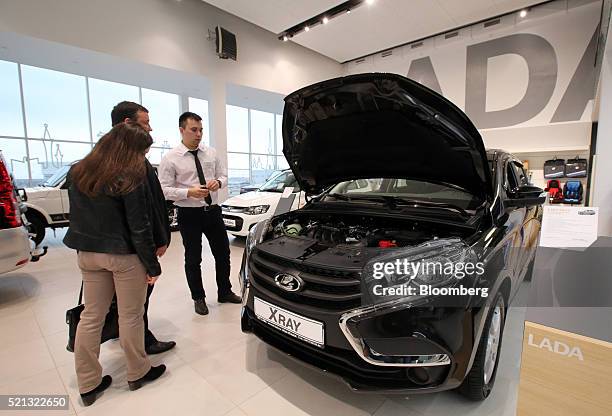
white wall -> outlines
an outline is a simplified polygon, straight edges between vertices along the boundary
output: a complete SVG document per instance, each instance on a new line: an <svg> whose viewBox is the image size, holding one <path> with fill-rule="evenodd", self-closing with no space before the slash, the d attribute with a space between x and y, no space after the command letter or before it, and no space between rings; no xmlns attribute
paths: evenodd
<svg viewBox="0 0 612 416"><path fill-rule="evenodd" d="M599 235L612 236L612 33L609 29L602 64L599 89L600 96L599 115L595 160L593 168L591 200L593 206L599 207Z"/></svg>
<svg viewBox="0 0 612 416"><path fill-rule="evenodd" d="M528 152L576 150L582 151L589 148L594 91L594 61L595 41L588 50L599 20L601 2L589 0L560 0L530 9L526 18L522 19L516 14L504 16L499 24L488 27L481 24L459 30L457 36L446 39L444 35L426 39L420 47L404 46L393 49L391 56L381 53L367 57L359 64L355 61L345 64L346 74L371 71L400 73L441 91L444 96L466 111L481 132L487 147L504 149L514 152ZM565 121L554 120L561 102L574 104L580 110L578 115ZM525 97L528 87L532 89L531 97L546 97L541 107L533 103L522 105L522 116L511 115L509 110L517 107ZM591 94L591 100L581 101L582 97L572 89L566 94L575 73L579 73L573 84L579 92ZM485 114L474 110L474 102L483 102ZM478 52L489 59L470 61L470 50L473 58ZM530 54L530 59L514 52L515 48ZM585 66L579 65L586 53ZM485 78L484 84L473 81ZM592 64L587 51L593 54Z"/></svg>

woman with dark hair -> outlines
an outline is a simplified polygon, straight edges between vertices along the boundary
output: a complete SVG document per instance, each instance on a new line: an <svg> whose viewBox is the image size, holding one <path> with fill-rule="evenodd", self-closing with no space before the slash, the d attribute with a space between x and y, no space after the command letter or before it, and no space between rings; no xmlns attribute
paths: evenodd
<svg viewBox="0 0 612 416"><path fill-rule="evenodd" d="M128 385L131 391L140 388L144 382L155 380L166 370L164 365L152 367L145 352L143 315L148 284L153 285L161 273L161 268L157 258L151 223L152 208L150 191L146 185L145 155L153 141L150 135L138 125L122 123L103 136L88 155L69 171L70 226L63 242L69 247L77 250L79 267L83 276L84 309L77 329L74 352L76 373L82 400L86 406L93 404L99 394L113 382L110 375L102 376L102 369L98 360L102 328L114 294L117 294L120 342L126 356Z"/></svg>

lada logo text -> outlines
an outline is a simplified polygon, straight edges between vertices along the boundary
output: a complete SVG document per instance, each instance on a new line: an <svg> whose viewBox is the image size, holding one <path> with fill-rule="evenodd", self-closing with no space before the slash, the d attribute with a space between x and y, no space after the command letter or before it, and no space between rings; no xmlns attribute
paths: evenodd
<svg viewBox="0 0 612 416"><path fill-rule="evenodd" d="M583 355L579 347L575 346L571 347L564 343L559 341L552 341L544 337L539 340L532 334L528 334L528 345L534 347L541 349L545 349L550 352L562 355L568 357L568 358L575 357L580 361L584 361Z"/></svg>

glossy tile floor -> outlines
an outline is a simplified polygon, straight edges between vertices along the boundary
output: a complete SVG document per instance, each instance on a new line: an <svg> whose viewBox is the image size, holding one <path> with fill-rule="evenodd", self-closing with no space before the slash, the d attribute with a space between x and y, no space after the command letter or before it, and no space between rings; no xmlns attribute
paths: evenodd
<svg viewBox="0 0 612 416"><path fill-rule="evenodd" d="M151 328L160 340L177 340L177 347L170 352L152 357L153 364L165 363L169 369L161 379L134 392L128 390L123 355L118 340L102 344L100 357L105 373L113 375L113 384L92 407L83 408L78 395L72 354L66 351L67 329L64 319L66 310L76 304L80 282L75 253L60 243L65 231L58 230L56 238L51 230L44 243L49 246L49 253L38 262L29 264L18 271L0 276L0 394L69 394L70 411L50 411L49 414L121 415L201 415L212 416L335 415L474 415L514 415L516 407L524 309L511 307L506 325L500 366L493 394L483 403L468 402L454 392L406 397L352 393L343 383L297 364L268 347L253 336L243 334L239 327L239 305L217 304L213 274L208 272L205 285L209 295L210 314L204 318L195 314L182 269L183 250L179 233L173 233L173 241L162 261L163 273L153 293L150 309ZM232 282L237 289L237 277L244 241L230 237L232 248ZM212 256L205 243L203 270L213 270ZM32 411L33 415L43 415L45 411ZM18 411L18 415L27 415L28 411Z"/></svg>

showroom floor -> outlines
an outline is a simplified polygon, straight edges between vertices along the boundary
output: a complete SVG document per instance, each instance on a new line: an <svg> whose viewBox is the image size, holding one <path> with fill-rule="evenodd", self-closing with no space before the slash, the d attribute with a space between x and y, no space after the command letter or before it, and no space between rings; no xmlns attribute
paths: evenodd
<svg viewBox="0 0 612 416"><path fill-rule="evenodd" d="M67 327L64 321L65 311L76 304L80 282L75 253L61 244L64 231L60 230L54 239L52 231L43 244L49 245L49 253L37 263L32 263L18 271L0 276L0 394L70 394L70 411L53 411L49 414L121 415L125 414L162 415L250 416L297 415L447 415L451 413L463 415L514 415L516 407L524 308L511 308L506 327L500 366L493 394L483 403L467 402L454 392L408 397L354 394L341 382L296 364L251 336L241 333L239 326L239 305L218 305L214 296L209 296L210 315L204 317L194 314L182 268L182 246L179 233L174 233L171 246L162 260L163 273L152 296L150 319L152 330L160 340L177 340L177 348L152 359L154 364L165 363L169 370L160 380L134 392L128 391L123 356L118 340L102 345L100 358L105 372L113 375L113 384L92 407L84 408L78 397L72 354L66 351ZM245 241L230 238L232 249L232 281L237 289L237 274ZM209 248L204 245L205 271L213 268ZM214 280L209 272L205 287L210 295L215 293ZM45 411L33 411L33 415L43 415Z"/></svg>

